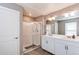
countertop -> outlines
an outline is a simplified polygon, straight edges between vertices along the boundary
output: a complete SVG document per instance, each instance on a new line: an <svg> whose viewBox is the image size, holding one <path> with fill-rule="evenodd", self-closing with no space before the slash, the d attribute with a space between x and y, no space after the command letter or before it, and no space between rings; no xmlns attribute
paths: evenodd
<svg viewBox="0 0 79 59"><path fill-rule="evenodd" d="M71 38L69 38L65 35L55 34L51 34L53 35L44 35L46 36L56 38L64 40L73 41L79 41L79 36L76 36L75 39Z"/></svg>

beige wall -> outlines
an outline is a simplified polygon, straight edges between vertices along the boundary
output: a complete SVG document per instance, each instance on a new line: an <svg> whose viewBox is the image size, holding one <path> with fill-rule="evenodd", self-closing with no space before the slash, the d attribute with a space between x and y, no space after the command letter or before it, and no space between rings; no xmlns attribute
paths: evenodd
<svg viewBox="0 0 79 59"><path fill-rule="evenodd" d="M33 20L33 18L26 16L25 15L23 21L26 22L32 22Z"/></svg>
<svg viewBox="0 0 79 59"><path fill-rule="evenodd" d="M23 31L23 48L26 47L33 45L32 44L32 24L31 23L33 20L31 17L25 16L23 18L22 24L23 22L23 29L22 27ZM24 50L25 50L25 49L24 48Z"/></svg>
<svg viewBox="0 0 79 59"><path fill-rule="evenodd" d="M79 3L77 3L75 4L70 6L60 10L50 13L47 15L37 17L36 20L38 20L39 22L40 18L44 17L46 21L48 17L51 17L57 15L58 16L64 14L62 13L66 13L77 10L78 12L79 10ZM42 19L41 18L41 20L42 20Z"/></svg>
<svg viewBox="0 0 79 59"><path fill-rule="evenodd" d="M32 24L27 22L23 22L23 48L26 47L33 45L32 44ZM25 50L25 49L24 48L24 50Z"/></svg>
<svg viewBox="0 0 79 59"><path fill-rule="evenodd" d="M61 14L65 13L76 10L79 10L79 3L77 3L73 5L65 8L52 13L48 14L46 17L57 15L61 15Z"/></svg>

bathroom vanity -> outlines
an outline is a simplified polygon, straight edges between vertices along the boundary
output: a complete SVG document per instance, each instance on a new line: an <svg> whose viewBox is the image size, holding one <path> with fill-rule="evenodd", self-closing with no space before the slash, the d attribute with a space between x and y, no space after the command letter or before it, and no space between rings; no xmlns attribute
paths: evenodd
<svg viewBox="0 0 79 59"><path fill-rule="evenodd" d="M79 55L79 37L74 38L76 39L69 38L63 35L58 35L54 34L50 36L48 35L43 35L41 41L41 45L42 49L43 49L53 54L58 55Z"/></svg>

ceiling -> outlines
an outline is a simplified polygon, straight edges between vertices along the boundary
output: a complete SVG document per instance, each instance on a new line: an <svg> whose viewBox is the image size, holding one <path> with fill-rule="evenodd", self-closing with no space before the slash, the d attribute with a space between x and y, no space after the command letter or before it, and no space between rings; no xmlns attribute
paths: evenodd
<svg viewBox="0 0 79 59"><path fill-rule="evenodd" d="M30 16L35 17L42 15L46 15L52 12L54 12L67 7L73 5L75 3L19 3L17 4L23 7L24 7L25 13L24 11L25 15L26 15Z"/></svg>

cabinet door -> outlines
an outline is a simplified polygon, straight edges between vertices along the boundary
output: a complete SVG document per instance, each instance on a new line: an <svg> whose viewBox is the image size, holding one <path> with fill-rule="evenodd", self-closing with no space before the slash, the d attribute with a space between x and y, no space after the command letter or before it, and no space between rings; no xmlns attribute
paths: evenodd
<svg viewBox="0 0 79 59"><path fill-rule="evenodd" d="M55 38L55 54L60 55L65 55L66 53L65 47L66 43L67 42L61 39Z"/></svg>
<svg viewBox="0 0 79 59"><path fill-rule="evenodd" d="M41 44L42 42L41 46L43 49L48 50L48 39L47 41L46 36L42 36Z"/></svg>
<svg viewBox="0 0 79 59"><path fill-rule="evenodd" d="M79 43L77 42L68 42L68 47L67 54L70 55L79 55Z"/></svg>
<svg viewBox="0 0 79 59"><path fill-rule="evenodd" d="M50 35L48 38L47 36L48 44L48 50L49 52L54 54L54 40Z"/></svg>
<svg viewBox="0 0 79 59"><path fill-rule="evenodd" d="M54 43L52 42L54 42L51 36L43 36L42 39L42 48L46 50L51 53L54 53Z"/></svg>

